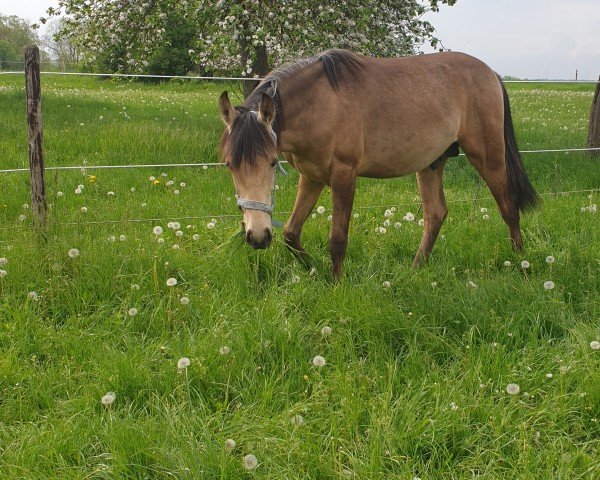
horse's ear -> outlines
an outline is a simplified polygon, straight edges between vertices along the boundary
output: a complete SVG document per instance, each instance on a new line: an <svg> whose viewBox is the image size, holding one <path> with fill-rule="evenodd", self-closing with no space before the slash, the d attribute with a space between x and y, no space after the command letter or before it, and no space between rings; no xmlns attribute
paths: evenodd
<svg viewBox="0 0 600 480"><path fill-rule="evenodd" d="M231 103L228 97L228 92L224 91L221 95L219 101L219 106L221 117L224 123L230 128L232 124L237 117L238 113Z"/></svg>
<svg viewBox="0 0 600 480"><path fill-rule="evenodd" d="M275 109L273 100L270 96L263 92L259 110L259 120L266 124L270 128L274 119L275 113Z"/></svg>

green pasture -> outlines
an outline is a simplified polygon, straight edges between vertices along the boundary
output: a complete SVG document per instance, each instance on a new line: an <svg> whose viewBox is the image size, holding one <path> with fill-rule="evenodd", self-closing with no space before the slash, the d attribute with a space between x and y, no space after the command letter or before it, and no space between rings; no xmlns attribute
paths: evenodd
<svg viewBox="0 0 600 480"><path fill-rule="evenodd" d="M158 84L44 76L42 85L46 166L79 166L75 171L47 171L48 227L45 237L33 228L27 173L0 173L0 479L434 479L600 479L600 351L594 348L600 339L600 225L597 208L600 185L600 161L584 153L524 154L528 176L544 200L541 208L521 218L526 250L522 256L511 251L508 232L485 185L463 156L449 161L444 181L450 212L428 265L416 270L410 267L422 233L415 176L385 181L360 179L343 278L337 285L331 282L327 244L331 201L326 190L319 202L326 210L307 221L303 239L313 261L312 270L301 265L285 250L278 230L271 250L256 252L244 245L232 186L227 169L193 167L96 170L93 165L158 164L218 162L217 145L222 128L215 104L222 89L239 92L238 84L181 83ZM508 86L519 144L522 150L584 147L593 85L512 85ZM0 76L0 169L27 168L27 130L22 76ZM297 174L279 178L276 217L284 221L293 204ZM252 454L259 464L251 470L244 467L244 456ZM113 404L105 406L100 399L114 391ZM520 386L516 395L507 393L509 383ZM314 366L314 356L323 356L325 366ZM188 368L178 369L179 359L190 359Z"/></svg>

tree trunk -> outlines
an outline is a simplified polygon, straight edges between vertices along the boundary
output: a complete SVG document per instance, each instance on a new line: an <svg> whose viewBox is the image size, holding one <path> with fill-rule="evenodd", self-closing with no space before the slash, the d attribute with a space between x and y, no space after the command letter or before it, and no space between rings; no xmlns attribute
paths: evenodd
<svg viewBox="0 0 600 480"><path fill-rule="evenodd" d="M589 131L587 145L588 148L600 148L600 78L599 78L591 108L590 115ZM594 156L600 156L600 151L593 151L589 153Z"/></svg>

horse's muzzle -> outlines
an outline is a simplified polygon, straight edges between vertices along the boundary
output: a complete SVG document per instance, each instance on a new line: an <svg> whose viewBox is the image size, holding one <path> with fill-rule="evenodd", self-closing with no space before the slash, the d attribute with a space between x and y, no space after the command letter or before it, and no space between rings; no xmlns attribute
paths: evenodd
<svg viewBox="0 0 600 480"><path fill-rule="evenodd" d="M272 238L272 231L268 228L266 228L263 233L262 238L256 235L250 230L246 231L246 242L255 249L265 249L271 244Z"/></svg>

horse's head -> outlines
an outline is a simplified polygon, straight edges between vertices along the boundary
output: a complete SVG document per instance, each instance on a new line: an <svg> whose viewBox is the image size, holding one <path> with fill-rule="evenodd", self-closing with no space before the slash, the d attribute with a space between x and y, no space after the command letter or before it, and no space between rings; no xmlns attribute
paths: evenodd
<svg viewBox="0 0 600 480"><path fill-rule="evenodd" d="M272 221L271 217L273 205L272 196L275 185L275 171L278 159L277 139L272 127L275 114L274 102L270 96L263 94L259 105L249 109L242 107L234 108L229 100L227 92L223 92L219 101L220 114L226 126L221 139L221 150L223 161L231 172L237 198L237 203L243 213L246 242L256 249L268 248L272 238Z"/></svg>

